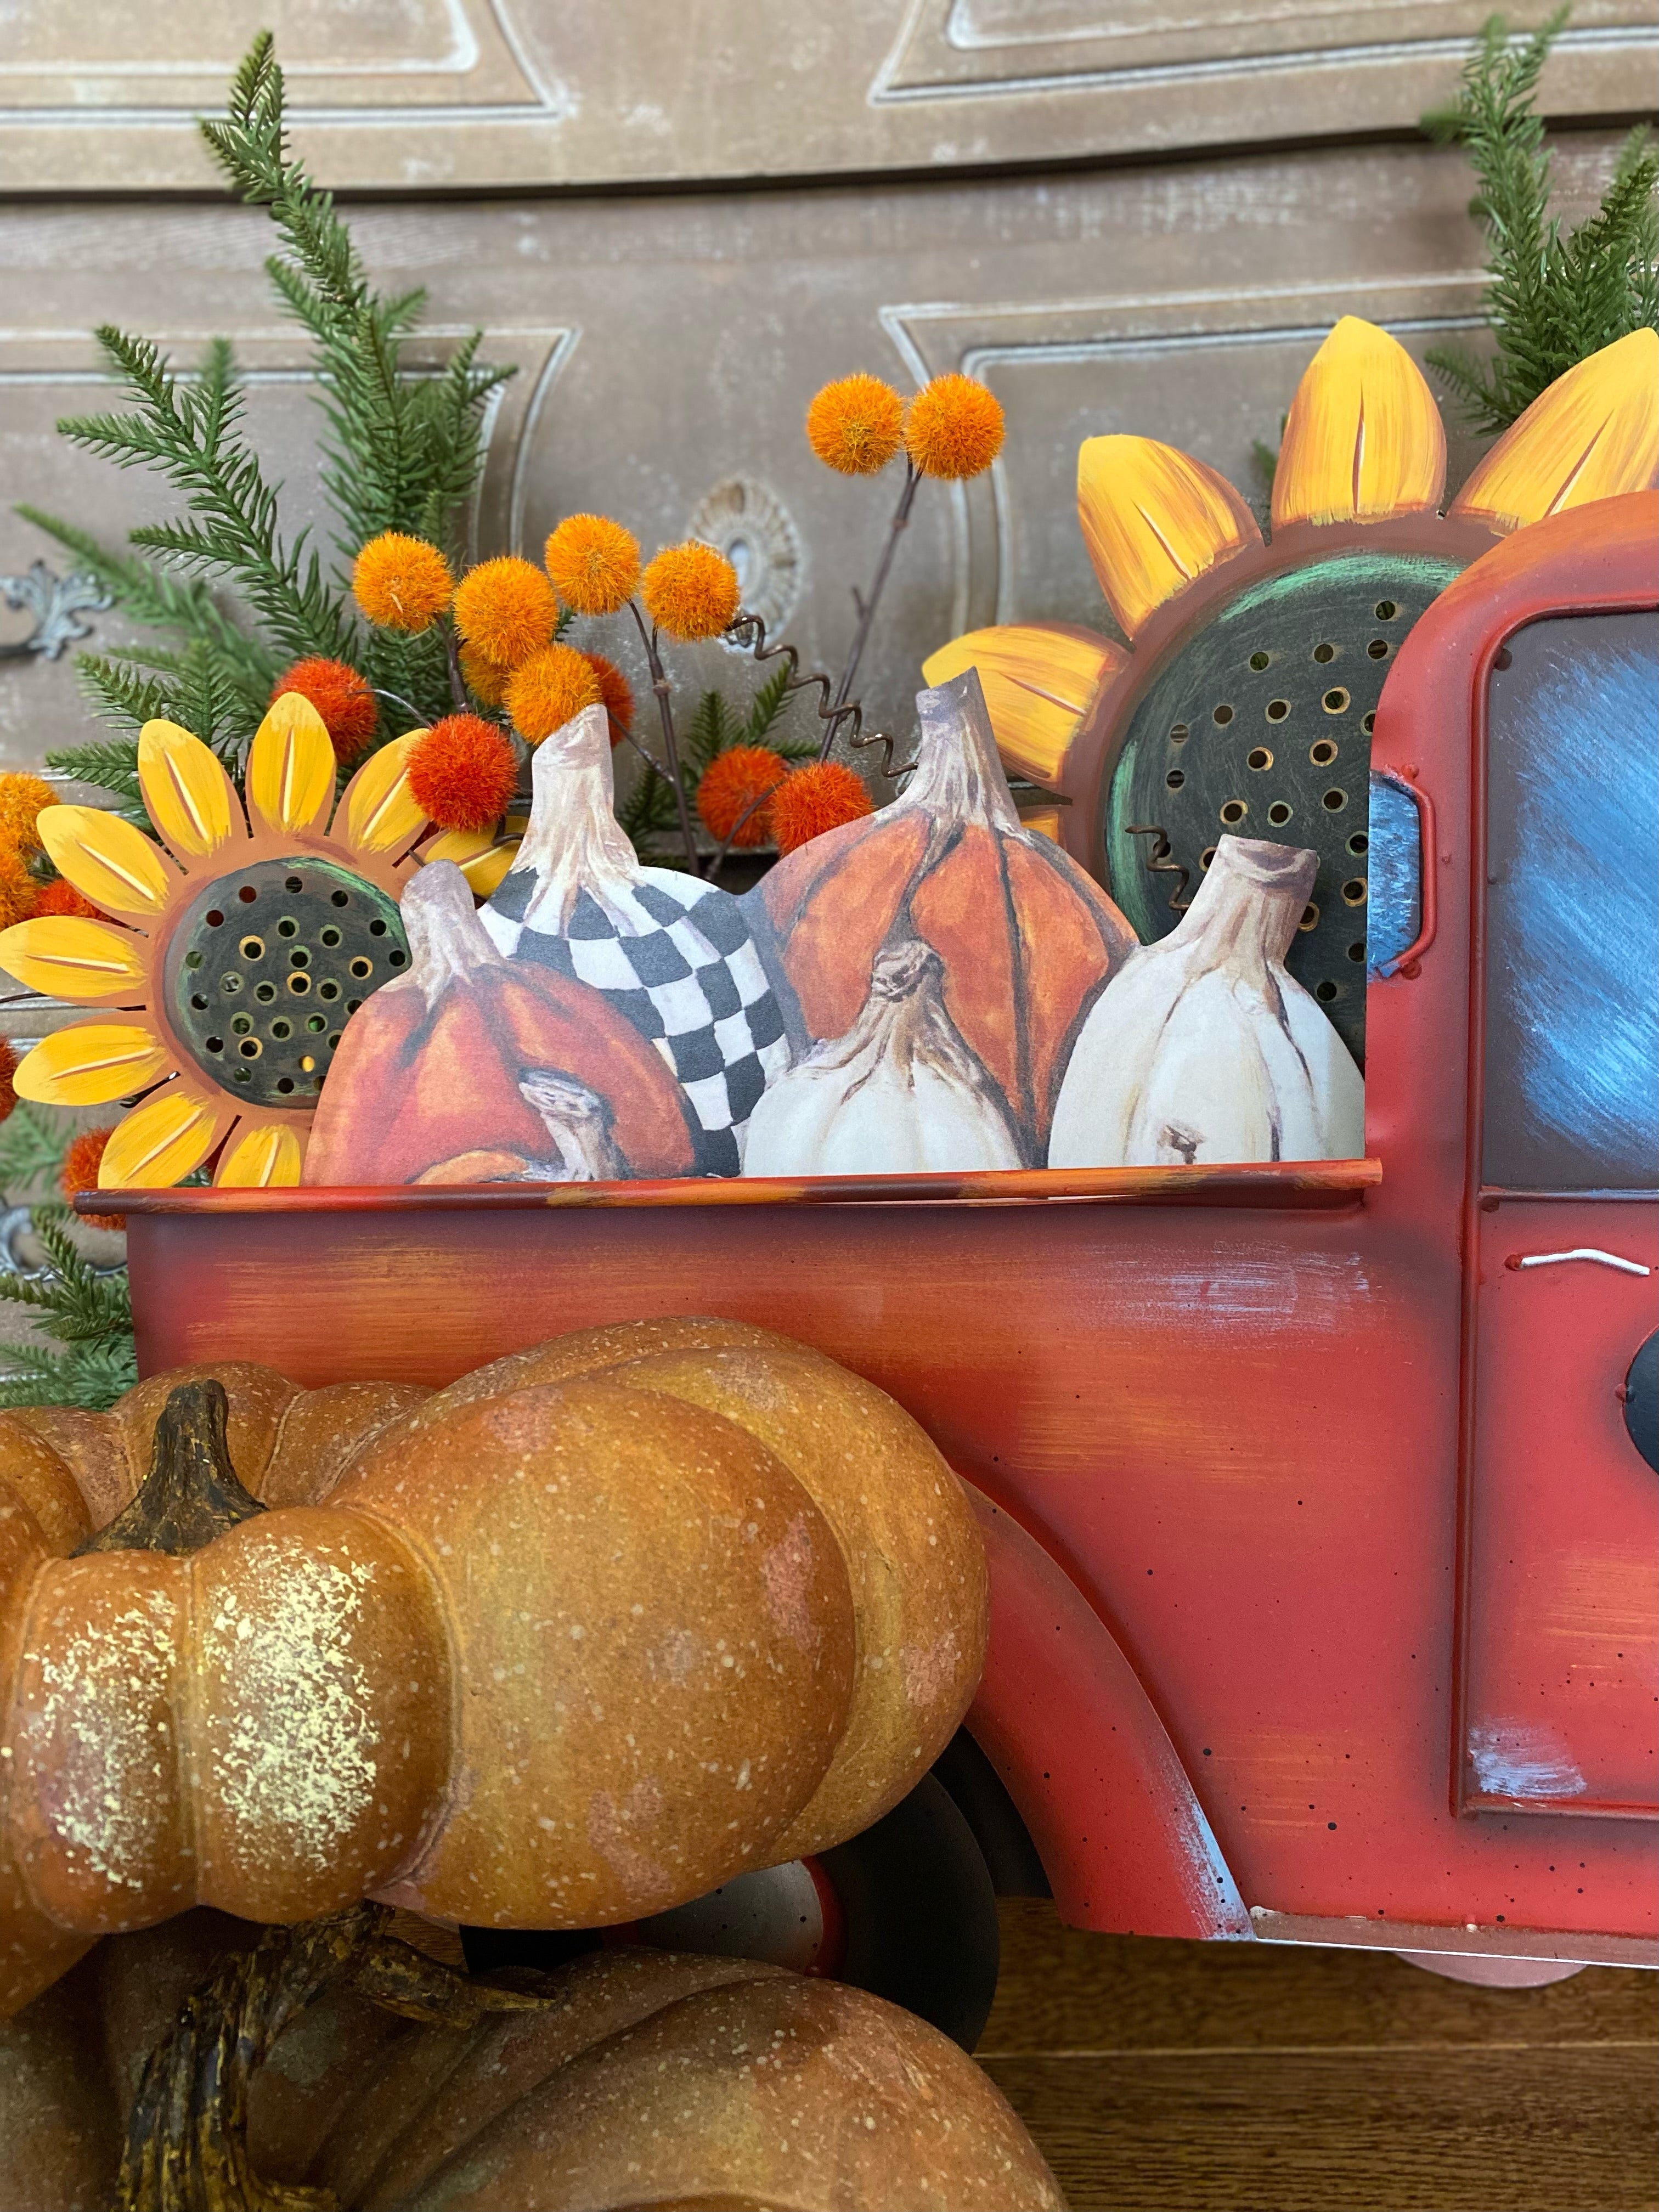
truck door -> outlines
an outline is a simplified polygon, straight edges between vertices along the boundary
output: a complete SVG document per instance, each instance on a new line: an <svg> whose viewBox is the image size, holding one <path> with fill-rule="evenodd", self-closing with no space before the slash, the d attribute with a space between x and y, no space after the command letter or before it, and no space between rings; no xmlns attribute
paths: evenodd
<svg viewBox="0 0 1659 2212"><path fill-rule="evenodd" d="M1462 1809L1641 1814L1656 1810L1655 1699L1659 1690L1659 1480L1638 1413L1652 1349L1633 1381L1632 1365L1659 1318L1659 614L1623 612L1548 618L1516 631L1496 660L1474 776L1474 1050L1465 1335L1466 1472L1465 1624L1459 1793Z"/></svg>

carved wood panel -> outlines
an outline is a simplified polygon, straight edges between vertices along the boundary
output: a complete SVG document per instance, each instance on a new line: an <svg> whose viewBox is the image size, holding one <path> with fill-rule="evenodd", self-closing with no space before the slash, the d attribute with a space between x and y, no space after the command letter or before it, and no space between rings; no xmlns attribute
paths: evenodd
<svg viewBox="0 0 1659 2212"><path fill-rule="evenodd" d="M927 486L876 632L866 694L879 720L907 737L921 661L957 630L999 619L1046 617L1108 625L1076 526L1073 474L1079 441L1103 430L1140 430L1191 450L1257 497L1251 441L1273 441L1297 376L1335 315L1352 310L1394 329L1415 352L1476 321L1480 243L1467 215L1468 170L1455 154L1405 147L1022 181L884 185L700 197L365 205L354 218L367 263L389 289L423 281L431 288L434 360L455 334L481 322L489 357L518 366L494 419L476 532L480 549L537 551L561 514L590 507L619 514L651 548L698 527L736 548L750 599L772 607L808 659L838 664L853 623L848 586L867 577L897 484L836 478L812 460L800 430L806 399L824 377L865 367L900 384L958 366L983 376L1006 403L1009 442L992 475L962 493ZM24 498L113 538L167 503L151 477L114 471L54 437L56 416L104 404L88 329L104 319L154 336L185 361L216 331L233 336L249 378L248 422L294 520L314 512L316 421L301 345L271 301L260 265L270 240L262 218L221 205L15 208L0 216L0 574L64 558L9 509ZM28 762L86 730L67 653L60 660L0 661L0 759ZM1568 139L1558 163L1571 202L1588 202L1613 141ZM684 669L688 683L746 683L734 659L715 645ZM1453 423L1453 482L1473 453ZM114 617L90 617L100 640L122 634Z"/></svg>
<svg viewBox="0 0 1659 2212"><path fill-rule="evenodd" d="M27 191L203 190L212 177L190 118L220 101L228 72L261 24L276 32L304 149L328 181L370 191L777 177L1087 158L1406 129L1449 92L1463 46L1488 10L1480 0L769 0L765 9L709 0L692 12L647 0L152 0L142 8L67 7L59 0L9 0L0 47L0 189ZM1646 106L1659 48L1659 0L1580 0L1546 78L1545 108L1556 116L1613 116Z"/></svg>

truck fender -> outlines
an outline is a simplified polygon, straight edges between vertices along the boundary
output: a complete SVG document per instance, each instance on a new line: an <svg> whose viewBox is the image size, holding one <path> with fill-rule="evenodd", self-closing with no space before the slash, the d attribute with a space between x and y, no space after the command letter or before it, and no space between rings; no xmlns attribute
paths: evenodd
<svg viewBox="0 0 1659 2212"><path fill-rule="evenodd" d="M1062 1918L1071 1925L1113 1932L1194 1938L1252 1939L1250 1917L1170 1736L1115 1638L1070 1577L1024 1528L971 1485L963 1483L984 1536L990 1581L990 1638L984 1676L965 1723L1008 1790L1040 1856Z"/></svg>

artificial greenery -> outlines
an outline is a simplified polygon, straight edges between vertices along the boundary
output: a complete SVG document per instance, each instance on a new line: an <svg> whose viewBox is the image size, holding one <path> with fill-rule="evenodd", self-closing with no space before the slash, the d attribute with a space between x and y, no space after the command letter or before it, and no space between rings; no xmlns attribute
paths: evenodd
<svg viewBox="0 0 1659 2212"><path fill-rule="evenodd" d="M308 656L345 659L427 720L449 711L452 697L445 641L437 630L409 639L361 624L334 564L310 543L309 527L284 537L275 492L243 433L243 396L228 343L214 340L195 374L178 374L153 343L105 325L97 342L131 407L60 422L65 437L122 467L150 467L185 495L185 515L133 530L128 552L113 551L74 526L29 507L19 511L69 549L133 621L161 634L155 647L80 656L78 665L93 710L120 733L100 744L48 753L48 762L137 805L136 732L157 714L191 728L229 758L257 723L283 668ZM282 244L264 265L283 304L309 335L325 423L322 478L343 559L384 530L420 535L451 550L482 468L488 402L510 370L478 366L476 331L434 374L411 372L403 356L425 302L422 290L387 297L373 289L331 194L319 188L285 145L283 81L268 33L260 33L235 75L225 118L199 125L210 149L240 198L269 210ZM234 610L215 599L216 585L235 594Z"/></svg>
<svg viewBox="0 0 1659 2212"><path fill-rule="evenodd" d="M1641 326L1659 328L1659 155L1644 127L1626 139L1597 213L1569 232L1551 212L1551 160L1535 104L1540 73L1570 11L1563 6L1535 31L1516 40L1501 15L1487 19L1463 72L1461 96L1455 106L1422 118L1430 136L1466 148L1480 186L1470 210L1486 230L1489 248L1486 313L1497 343L1489 364L1459 347L1436 348L1425 357L1447 383L1474 427L1489 434L1504 430L1555 379L1585 358Z"/></svg>
<svg viewBox="0 0 1659 2212"><path fill-rule="evenodd" d="M40 1335L64 1347L57 1352L46 1344L0 1346L0 1407L55 1402L101 1411L137 1381L127 1271L99 1272L81 1254L69 1233L69 1211L42 1194L56 1190L74 1119L19 1101L0 1127L0 1183L7 1206L31 1204L31 1229L46 1253L49 1271L35 1279L0 1272L0 1297L33 1310Z"/></svg>
<svg viewBox="0 0 1659 2212"><path fill-rule="evenodd" d="M815 735L791 733L783 725L791 693L789 664L783 660L752 696L746 714L735 708L718 690L703 691L679 743L681 769L692 805L701 777L716 757L738 745L765 747L791 763L817 760L820 746ZM617 805L617 821L642 857L655 865L677 866L676 848L658 852L653 841L674 830L678 817L672 787L666 778L647 759L634 785Z"/></svg>

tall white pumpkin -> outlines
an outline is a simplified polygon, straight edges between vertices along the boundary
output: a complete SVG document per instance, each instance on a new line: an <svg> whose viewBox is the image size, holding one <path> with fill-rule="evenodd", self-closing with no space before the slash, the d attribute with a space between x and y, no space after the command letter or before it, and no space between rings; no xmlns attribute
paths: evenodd
<svg viewBox="0 0 1659 2212"><path fill-rule="evenodd" d="M1313 884L1318 861L1313 851L1224 836L1189 908L1173 933L1134 952L1107 984L1082 1026L1059 1094L1048 1158L1052 1168L1315 1160L1359 1157L1364 1148L1364 1082L1351 1056L1318 1004L1283 965Z"/></svg>

